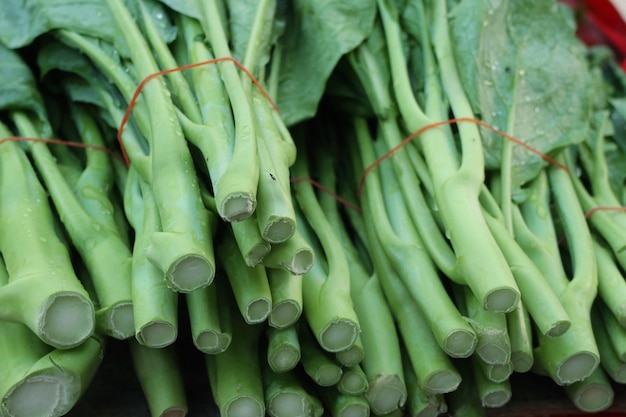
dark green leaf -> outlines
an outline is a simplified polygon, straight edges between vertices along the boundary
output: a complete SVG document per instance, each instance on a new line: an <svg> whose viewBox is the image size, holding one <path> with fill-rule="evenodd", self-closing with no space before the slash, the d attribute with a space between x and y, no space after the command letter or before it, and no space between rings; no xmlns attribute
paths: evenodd
<svg viewBox="0 0 626 417"><path fill-rule="evenodd" d="M589 81L590 77L584 47L575 37L575 27L570 10L553 0L462 0L451 12L451 29L455 56L464 87L478 117L487 123L514 136L543 153L549 153L570 144L581 142L586 137L591 109ZM545 163L540 157L519 146L513 145L513 185L514 189L534 177ZM499 169L502 143L505 139L498 135L487 133L484 137L486 164L491 169Z"/></svg>
<svg viewBox="0 0 626 417"><path fill-rule="evenodd" d="M9 111L14 110L31 111L35 113L40 120L45 120L46 116L44 105L40 95L34 78L29 67L26 65L18 54L0 43L0 78L3 82L2 94L0 94L0 110Z"/></svg>
<svg viewBox="0 0 626 417"><path fill-rule="evenodd" d="M64 29L104 40L114 45L121 53L127 50L125 45L105 3L101 0L2 0L2 5L0 13L0 41L12 48L18 48L30 44L36 37L55 29Z"/></svg>
<svg viewBox="0 0 626 417"><path fill-rule="evenodd" d="M356 47L370 34L376 13L376 3L372 0L294 0L292 4L285 32L279 41L283 46L283 57L277 101L282 116L288 126L311 117L315 114L329 76L342 56Z"/></svg>

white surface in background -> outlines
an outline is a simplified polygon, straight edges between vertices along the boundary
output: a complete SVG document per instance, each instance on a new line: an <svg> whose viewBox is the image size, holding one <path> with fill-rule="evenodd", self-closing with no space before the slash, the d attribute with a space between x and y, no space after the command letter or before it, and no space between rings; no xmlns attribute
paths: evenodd
<svg viewBox="0 0 626 417"><path fill-rule="evenodd" d="M611 2L618 11L622 18L622 20L626 21L626 0L610 0Z"/></svg>

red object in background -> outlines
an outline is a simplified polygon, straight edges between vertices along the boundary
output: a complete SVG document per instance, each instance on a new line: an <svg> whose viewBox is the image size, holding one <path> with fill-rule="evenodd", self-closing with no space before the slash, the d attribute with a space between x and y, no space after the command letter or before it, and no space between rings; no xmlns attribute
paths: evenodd
<svg viewBox="0 0 626 417"><path fill-rule="evenodd" d="M561 0L576 10L578 21L578 25L577 34L582 41L589 46L603 44L610 46L615 53L616 57L621 63L622 69L626 70L626 24L610 0Z"/></svg>

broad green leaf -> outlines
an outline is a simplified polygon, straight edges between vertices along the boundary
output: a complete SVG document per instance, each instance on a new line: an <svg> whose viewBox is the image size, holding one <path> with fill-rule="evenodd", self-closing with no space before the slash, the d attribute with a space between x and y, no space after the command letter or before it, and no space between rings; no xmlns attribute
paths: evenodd
<svg viewBox="0 0 626 417"><path fill-rule="evenodd" d="M261 36L257 39L250 39L250 35L254 24L258 8L262 2L258 0L228 0L226 3L228 11L228 24L230 32L232 54L239 62L243 63L246 52L251 45L258 48L257 57L252 68L247 68L258 76L258 71L268 63L270 58L270 50L272 39L272 34L274 27L274 19L276 8L276 0L269 0L264 17L264 22Z"/></svg>
<svg viewBox="0 0 626 417"><path fill-rule="evenodd" d="M0 42L0 78L3 82L2 93L0 96L0 110L14 110L31 111L35 113L40 120L45 120L46 114L43 102L38 91L38 87L30 69L16 52L8 48Z"/></svg>
<svg viewBox="0 0 626 417"><path fill-rule="evenodd" d="M546 154L568 145L581 142L586 137L591 109L588 66L584 47L575 37L575 26L569 9L553 0L462 0L451 11L451 32L455 57L465 90L478 117L490 125L508 133L532 147ZM513 145L513 159L512 174L514 190L535 176L546 163L542 158L518 145ZM496 134L486 133L484 138L486 166L490 169L499 169L502 144L505 139Z"/></svg>
<svg viewBox="0 0 626 417"><path fill-rule="evenodd" d="M11 48L18 48L30 44L36 37L55 29L64 29L104 40L114 45L122 55L126 49L124 43L105 3L101 0L2 0L0 15L0 41Z"/></svg>
<svg viewBox="0 0 626 417"><path fill-rule="evenodd" d="M281 114L287 125L291 125L309 118L315 114L327 81L340 58L360 44L371 33L376 13L376 3L372 0L294 0L290 5L285 31L279 42L283 48L283 54L277 101Z"/></svg>

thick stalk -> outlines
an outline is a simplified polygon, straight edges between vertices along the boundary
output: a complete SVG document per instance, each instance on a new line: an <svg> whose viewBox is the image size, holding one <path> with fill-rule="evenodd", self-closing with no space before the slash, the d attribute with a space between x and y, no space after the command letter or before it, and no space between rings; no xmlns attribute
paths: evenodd
<svg viewBox="0 0 626 417"><path fill-rule="evenodd" d="M238 73L238 69L233 62L220 62L218 64L232 107L235 124L235 134L233 156L220 181L220 187L215 190L216 202L220 216L227 221L235 221L242 220L250 215L255 211L257 199L256 195L260 173L257 149L255 125L249 97ZM217 57L230 57L231 53L220 16L216 0L200 2L202 15L201 24Z"/></svg>
<svg viewBox="0 0 626 417"><path fill-rule="evenodd" d="M215 272L212 236L207 211L202 203L192 160L179 123L177 114L163 80L156 79L147 83L143 91L150 114L150 154L153 175L151 183L160 214L163 231L154 233L148 255L151 261L163 271L172 287L181 292L188 292L208 285L212 282ZM131 52L131 57L138 77L143 78L159 71L144 38L121 0L107 0L107 4Z"/></svg>
<svg viewBox="0 0 626 417"><path fill-rule="evenodd" d="M302 313L303 305L302 284L303 280L302 276L294 275L283 269L266 268L272 299L272 309L268 318L268 325L277 328L285 328L294 324L298 321Z"/></svg>
<svg viewBox="0 0 626 417"><path fill-rule="evenodd" d="M135 336L139 343L148 347L159 348L172 344L176 340L178 332L178 294L170 289L166 284L161 271L147 259L146 252L149 245L151 234L161 229L158 211L151 189L145 181L141 180L135 170L131 166L126 185L124 203L128 219L135 230L135 238L132 257L132 280L131 291L133 304Z"/></svg>
<svg viewBox="0 0 626 417"><path fill-rule="evenodd" d="M261 265L257 265L253 267L249 267L245 262L238 250L233 235L225 234L218 248L218 254L221 265L224 269L239 308L240 314L248 324L259 323L266 320L271 311L272 305L272 300L270 288L265 267Z"/></svg>
<svg viewBox="0 0 626 417"><path fill-rule="evenodd" d="M273 372L281 373L290 371L297 365L301 357L300 344L298 336L297 326L292 326L282 329L277 329L269 326L266 331L267 343L267 361Z"/></svg>
<svg viewBox="0 0 626 417"><path fill-rule="evenodd" d="M352 395L361 395L366 393L369 388L368 378L359 364L354 366L344 368L341 378L337 385L338 390L343 394Z"/></svg>
<svg viewBox="0 0 626 417"><path fill-rule="evenodd" d="M215 403L219 408L221 417L237 417L245 415L251 417L263 417L265 413L265 406L262 377L260 366L260 359L258 354L260 333L262 329L259 325L248 325L237 313L237 309L232 309L233 340L231 344L227 350L217 355L205 355L211 389Z"/></svg>
<svg viewBox="0 0 626 417"><path fill-rule="evenodd" d="M134 369L147 402L152 417L183 417L187 414L188 408L183 383L183 378L177 360L175 351L172 347L160 348L151 348L140 344L136 341L130 341L130 348Z"/></svg>
<svg viewBox="0 0 626 417"><path fill-rule="evenodd" d="M303 322L299 330L301 353L301 364L304 371L317 385L325 387L333 386L339 382L343 372L341 367L328 356L326 351L322 349L315 339L309 328Z"/></svg>
<svg viewBox="0 0 626 417"><path fill-rule="evenodd" d="M272 417L287 417L300 416L321 417L324 411L321 402L308 391L303 385L297 375L293 372L276 373L271 370L266 362L262 361L263 390L268 414Z"/></svg>
<svg viewBox="0 0 626 417"><path fill-rule="evenodd" d="M473 331L462 317L450 299L428 254L414 241L407 241L399 237L394 231L385 207L379 182L372 174L366 183L361 197L363 209L367 206L376 225L376 237L382 244L382 250L411 295L418 304L441 347L457 339L454 335L460 335L463 341L470 343L460 347L460 356L473 349L473 339L465 336L473 335ZM357 119L355 123L359 151L362 155L362 164L357 164L359 171L361 166L369 166L375 159L367 127L364 121ZM396 209L400 210L403 206L396 205ZM401 215L402 211L394 214ZM381 274L380 279L385 279Z"/></svg>
<svg viewBox="0 0 626 417"><path fill-rule="evenodd" d="M525 309L523 304L519 304L517 308L506 315L507 329L511 345L511 361L514 371L520 373L528 372L532 367L534 361L532 339L532 328L530 318Z"/></svg>
<svg viewBox="0 0 626 417"><path fill-rule="evenodd" d="M67 248L57 235L51 208L46 204L47 196L26 156L17 143L7 142L0 146L0 189L12 198L0 199L0 210L3 214L0 219L0 248L10 278L9 283L0 289L0 316L5 320L24 323L47 344L62 348L67 348L79 345L94 332L95 322L94 308L89 296L75 274ZM12 136L2 125L1 137Z"/></svg>
<svg viewBox="0 0 626 417"><path fill-rule="evenodd" d="M97 327L106 333L116 338L123 339L130 337L134 334L131 288L131 253L127 243L122 238L118 231L110 210L111 206L106 190L96 188L87 184L75 191L66 183L52 154L45 143L31 142L29 146L39 172L73 244L80 254L86 266L95 289L99 306L96 312ZM28 137L39 137L40 133L26 114L14 112L13 119L21 135ZM76 115L80 127L91 132L83 134L97 134L95 123L85 113ZM98 221L107 210L110 214L104 222ZM83 206L80 200L91 200L87 206ZM93 210L99 213L92 217ZM81 198L76 197L80 192Z"/></svg>
<svg viewBox="0 0 626 417"><path fill-rule="evenodd" d="M302 275L308 272L312 267L315 262L315 254L310 245L297 228L294 234L291 238L284 242L272 245L270 252L262 259L262 264L269 268L282 268L295 275Z"/></svg>
<svg viewBox="0 0 626 417"><path fill-rule="evenodd" d="M229 303L223 302L223 291L231 291L230 287L221 282L216 282L208 287L196 290L188 294L186 298L193 342L195 347L202 352L208 354L218 354L225 351L230 345L232 337L232 332L230 324L230 310L226 307Z"/></svg>

